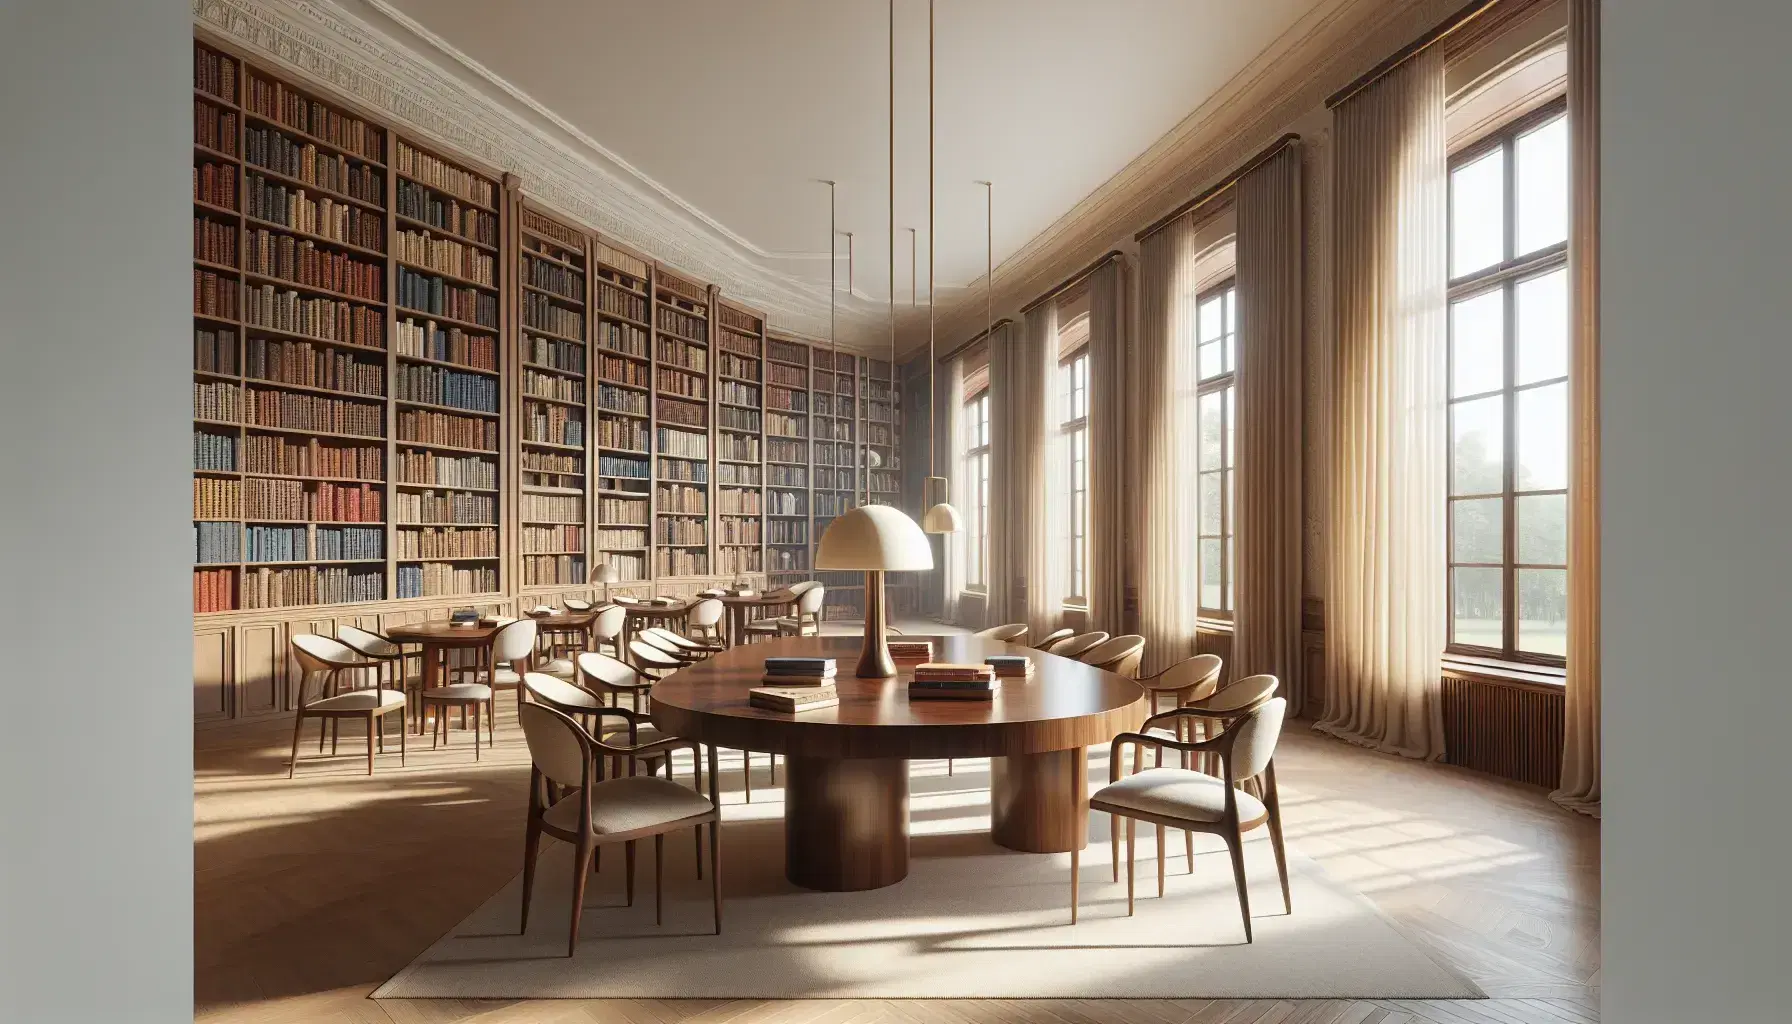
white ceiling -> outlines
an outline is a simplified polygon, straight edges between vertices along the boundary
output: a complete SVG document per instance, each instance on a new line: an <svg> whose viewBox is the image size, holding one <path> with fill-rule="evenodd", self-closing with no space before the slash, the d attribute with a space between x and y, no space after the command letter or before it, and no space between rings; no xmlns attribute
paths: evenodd
<svg viewBox="0 0 1792 1024"><path fill-rule="evenodd" d="M854 313L878 315L888 300L889 8L877 0L636 0L630 3L581 0L364 0L356 6L438 48L437 62L469 61L514 92L507 102L530 102L594 144L669 216L726 244L740 258L826 306L827 177L839 181L839 228L855 232ZM946 0L937 7L937 210L940 300L981 281L985 258L983 178L995 181L994 256L999 263L1143 152L1323 0ZM927 3L896 0L896 295L909 302L908 226L920 228L922 298L925 302L927 195Z"/></svg>

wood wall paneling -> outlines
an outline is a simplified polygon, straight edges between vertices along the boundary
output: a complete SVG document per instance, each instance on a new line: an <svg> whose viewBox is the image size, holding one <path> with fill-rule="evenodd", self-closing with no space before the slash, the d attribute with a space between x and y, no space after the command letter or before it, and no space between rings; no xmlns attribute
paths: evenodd
<svg viewBox="0 0 1792 1024"><path fill-rule="evenodd" d="M194 711L196 719L207 720L228 717L232 712L234 704L232 689L236 678L234 655L235 631L224 627L201 627L194 631Z"/></svg>
<svg viewBox="0 0 1792 1024"><path fill-rule="evenodd" d="M243 624L235 629L236 641L239 652L236 716L243 717L274 713L288 707L287 693L288 661L285 627L278 623Z"/></svg>

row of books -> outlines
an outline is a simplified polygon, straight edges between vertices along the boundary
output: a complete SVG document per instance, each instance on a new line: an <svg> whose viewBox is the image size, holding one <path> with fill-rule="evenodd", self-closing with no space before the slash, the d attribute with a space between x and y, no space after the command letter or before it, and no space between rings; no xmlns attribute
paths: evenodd
<svg viewBox="0 0 1792 1024"><path fill-rule="evenodd" d="M194 418L199 419L217 421L240 422L241 407L239 387L233 383L204 381L193 383Z"/></svg>
<svg viewBox="0 0 1792 1024"><path fill-rule="evenodd" d="M708 373L708 354L706 349L677 338L661 336L658 340L656 348L656 360L661 363L677 366L699 373Z"/></svg>
<svg viewBox="0 0 1792 1024"><path fill-rule="evenodd" d="M248 172L245 176L243 212L251 218L376 251L384 251L385 219L382 215L326 194L314 196L307 190L271 180L258 173Z"/></svg>
<svg viewBox="0 0 1792 1024"><path fill-rule="evenodd" d="M809 349L805 346L768 338L766 353L769 359L795 364L799 367L807 364ZM797 369L798 377L802 375L803 370Z"/></svg>
<svg viewBox="0 0 1792 1024"><path fill-rule="evenodd" d="M557 555L524 555L522 563L523 586L570 584L582 585L588 582L585 557L581 554L561 554Z"/></svg>
<svg viewBox="0 0 1792 1024"><path fill-rule="evenodd" d="M457 326L445 328L432 320L419 321L406 316L395 324L394 347L398 355L450 363L491 371L497 371L496 337L471 333Z"/></svg>
<svg viewBox="0 0 1792 1024"><path fill-rule="evenodd" d="M773 519L767 522L767 539L769 543L787 545L806 545L808 541L808 521L803 519Z"/></svg>
<svg viewBox="0 0 1792 1024"><path fill-rule="evenodd" d="M720 463L717 468L717 482L730 485L757 487L760 482L760 466L729 463Z"/></svg>
<svg viewBox="0 0 1792 1024"><path fill-rule="evenodd" d="M717 364L718 372L727 377L741 378L752 381L757 381L760 375L759 360L745 357L724 351L719 356ZM740 399L744 401L752 401L756 403L757 399ZM754 390L749 388L749 392Z"/></svg>
<svg viewBox="0 0 1792 1024"><path fill-rule="evenodd" d="M753 337L738 339L743 341L750 340L756 347L759 328L759 320L751 314L722 303L719 307L718 318L721 325L731 328L739 334Z"/></svg>
<svg viewBox="0 0 1792 1024"><path fill-rule="evenodd" d="M232 522L194 522L195 562L199 564L237 563L241 556L241 533L239 524Z"/></svg>
<svg viewBox="0 0 1792 1024"><path fill-rule="evenodd" d="M233 434L223 434L196 429L193 434L194 469L233 472L238 470L237 450L238 438Z"/></svg>
<svg viewBox="0 0 1792 1024"><path fill-rule="evenodd" d="M518 498L519 516L525 521L535 523L581 523L584 518L584 498L571 495L545 495L524 493Z"/></svg>
<svg viewBox="0 0 1792 1024"><path fill-rule="evenodd" d="M427 490L420 492L399 492L393 495L393 505L396 521L405 524L460 524L489 525L497 523L497 499L492 495L450 490Z"/></svg>
<svg viewBox="0 0 1792 1024"><path fill-rule="evenodd" d="M646 480L650 477L649 463L645 460L612 455L602 455L598 461L598 475L605 478L616 479L635 479Z"/></svg>
<svg viewBox="0 0 1792 1024"><path fill-rule="evenodd" d="M400 266L397 272L395 301L410 309L469 322L497 331L498 325L498 301L496 295L473 287L453 284L442 278L422 273Z"/></svg>
<svg viewBox="0 0 1792 1024"><path fill-rule="evenodd" d="M222 276L215 272L196 267L193 272L193 313L228 320L236 320L238 315L237 304L238 286L234 278Z"/></svg>
<svg viewBox="0 0 1792 1024"><path fill-rule="evenodd" d="M451 232L485 245L494 246L498 244L497 218L491 213L450 198L445 198L423 186L401 179L396 185L396 211L399 215L438 229Z"/></svg>
<svg viewBox="0 0 1792 1024"><path fill-rule="evenodd" d="M522 437L524 441L535 441L579 447L584 445L584 421L581 411L566 406L535 403L526 403L522 420Z"/></svg>
<svg viewBox="0 0 1792 1024"><path fill-rule="evenodd" d="M234 104L236 100L239 65L235 59L203 47L195 46L193 83L195 88L221 98L226 102Z"/></svg>
<svg viewBox="0 0 1792 1024"><path fill-rule="evenodd" d="M707 397L707 383L705 378L669 369L660 369L656 376L656 387L658 392L703 400Z"/></svg>
<svg viewBox="0 0 1792 1024"><path fill-rule="evenodd" d="M649 505L648 501L621 498L605 497L600 499L597 504L597 517L599 522L605 524L631 524L643 526L647 525ZM609 543L600 541L600 546L613 546ZM646 546L644 541L638 546Z"/></svg>
<svg viewBox="0 0 1792 1024"><path fill-rule="evenodd" d="M637 554L620 554L612 553L606 555L603 560L607 562L617 570L618 582L625 582L643 580L647 578L647 556Z"/></svg>
<svg viewBox="0 0 1792 1024"><path fill-rule="evenodd" d="M281 279L305 286L330 290L374 302L384 302L384 264L319 246L316 242L281 232L258 228L248 232L244 268L248 272Z"/></svg>
<svg viewBox="0 0 1792 1024"><path fill-rule="evenodd" d="M495 557L499 554L497 531L492 528L459 529L432 527L417 529L409 528L397 530L395 557L402 559L431 559L485 557Z"/></svg>
<svg viewBox="0 0 1792 1024"><path fill-rule="evenodd" d="M331 347L317 346L307 342L250 338L246 346L244 376L255 379L355 393L376 397L384 395L384 368L383 364L357 359L354 354Z"/></svg>
<svg viewBox="0 0 1792 1024"><path fill-rule="evenodd" d="M246 162L298 180L306 184L335 191L381 207L385 205L384 177L371 166L357 161L352 163L340 154L322 150L313 142L293 138L278 130L251 125L244 132Z"/></svg>
<svg viewBox="0 0 1792 1024"><path fill-rule="evenodd" d="M708 441L708 434L659 427L656 432L656 450L662 454L684 459L706 460L709 456Z"/></svg>
<svg viewBox="0 0 1792 1024"><path fill-rule="evenodd" d="M694 462L674 457L661 457L658 478L663 481L682 481L701 484L708 482L708 462Z"/></svg>
<svg viewBox="0 0 1792 1024"><path fill-rule="evenodd" d="M599 348L622 353L646 359L649 349L649 336L645 330L630 324L624 324L611 321L601 321L597 326L595 341Z"/></svg>
<svg viewBox="0 0 1792 1024"><path fill-rule="evenodd" d="M384 316L382 310L337 299L304 296L296 291L281 291L270 285L246 287L246 301L243 318L247 324L315 338L371 348L383 348Z"/></svg>
<svg viewBox="0 0 1792 1024"><path fill-rule="evenodd" d="M729 575L755 574L764 571L762 553L758 547L723 547L718 550L717 561L717 571L722 574Z"/></svg>
<svg viewBox="0 0 1792 1024"><path fill-rule="evenodd" d="M776 412L767 412L765 416L765 433L770 436L798 439L807 437L808 422L806 417L788 415ZM798 452L806 456L806 452L801 452L799 445Z"/></svg>
<svg viewBox="0 0 1792 1024"><path fill-rule="evenodd" d="M198 201L232 210L237 210L237 169L234 165L206 160L195 164L193 171L193 198ZM234 223L230 229L235 230Z"/></svg>
<svg viewBox="0 0 1792 1024"><path fill-rule="evenodd" d="M519 342L523 362L576 374L585 373L585 355L583 345L571 342L528 335L524 335Z"/></svg>
<svg viewBox="0 0 1792 1024"><path fill-rule="evenodd" d="M396 235L393 251L398 259L476 282L489 287L495 287L495 258L473 246L449 237L438 236L422 230L403 228Z"/></svg>
<svg viewBox="0 0 1792 1024"><path fill-rule="evenodd" d="M767 387L765 406L768 410L776 410L806 416L808 409L808 396L806 392L789 390L777 387Z"/></svg>
<svg viewBox="0 0 1792 1024"><path fill-rule="evenodd" d="M195 259L231 266L237 266L237 246L238 230L236 225L218 220L206 215L196 215L193 219L193 253Z"/></svg>
<svg viewBox="0 0 1792 1024"><path fill-rule="evenodd" d="M710 563L707 553L701 549L661 547L657 550L655 557L657 575L663 577L708 576Z"/></svg>
<svg viewBox="0 0 1792 1024"><path fill-rule="evenodd" d="M810 568L806 547L796 548L774 548L769 552L771 567L774 571L800 571L805 572Z"/></svg>
<svg viewBox="0 0 1792 1024"><path fill-rule="evenodd" d="M495 420L420 410L400 410L397 417L398 440L496 452L499 440L499 424Z"/></svg>
<svg viewBox="0 0 1792 1024"><path fill-rule="evenodd" d="M807 463L811 457L808 443L772 438L767 438L767 460L777 463ZM791 486L805 486L800 483L792 483Z"/></svg>
<svg viewBox="0 0 1792 1024"><path fill-rule="evenodd" d="M524 553L554 553L580 551L584 549L584 526L567 524L556 526L524 526L521 531L522 548Z"/></svg>
<svg viewBox="0 0 1792 1024"><path fill-rule="evenodd" d="M491 593L498 590L498 574L495 568L480 566L463 566L452 563L426 562L420 565L401 565L397 567L396 585L398 598L457 596Z"/></svg>
<svg viewBox="0 0 1792 1024"><path fill-rule="evenodd" d="M393 397L401 401L421 402L477 411L497 412L499 400L498 379L490 376L462 372L429 365L402 364L397 367L394 379Z"/></svg>
<svg viewBox="0 0 1792 1024"><path fill-rule="evenodd" d="M236 573L234 569L200 569L193 572L193 612L198 613L208 613L234 610L236 606Z"/></svg>
<svg viewBox="0 0 1792 1024"><path fill-rule="evenodd" d="M760 457L760 443L757 437L727 434L718 438L717 447L718 458L757 462Z"/></svg>
<svg viewBox="0 0 1792 1024"><path fill-rule="evenodd" d="M383 161L384 135L380 129L359 118L343 114L322 103L304 96L278 81L248 74L243 104L250 112L319 139L352 155L375 161Z"/></svg>
<svg viewBox="0 0 1792 1024"><path fill-rule="evenodd" d="M544 451L536 449L528 449L521 452L521 462L524 472L546 475L555 474L583 476L583 456Z"/></svg>
<svg viewBox="0 0 1792 1024"><path fill-rule="evenodd" d="M245 424L304 430L314 430L368 437L384 436L384 410L382 406L363 402L304 394L248 388L244 400Z"/></svg>
<svg viewBox="0 0 1792 1024"><path fill-rule="evenodd" d="M226 110L197 97L194 101L194 142L198 145L233 156L237 153L238 119L235 112Z"/></svg>
<svg viewBox="0 0 1792 1024"><path fill-rule="evenodd" d="M707 421L707 410L705 406L683 401L674 401L662 395L658 404L657 417L662 421L681 425L702 428Z"/></svg>
<svg viewBox="0 0 1792 1024"><path fill-rule="evenodd" d="M245 470L250 473L343 478L357 480L377 480L383 478L383 447L314 438L298 441L279 435L250 434L245 441Z"/></svg>
<svg viewBox="0 0 1792 1024"><path fill-rule="evenodd" d="M645 322L647 315L647 300L643 297L610 285L600 279L597 289L597 307L600 311L626 317L638 321Z"/></svg>
<svg viewBox="0 0 1792 1024"><path fill-rule="evenodd" d="M530 285L582 304L585 299L585 280L583 274L560 264L536 258L525 247L524 251L523 270L525 281Z"/></svg>
<svg viewBox="0 0 1792 1024"><path fill-rule="evenodd" d="M243 506L245 519L296 522L382 522L383 495L377 485L361 484L344 484L322 481L308 483L294 480L248 478L243 481Z"/></svg>
<svg viewBox="0 0 1792 1024"><path fill-rule="evenodd" d="M619 528L601 528L596 531L595 540L596 547L600 550L638 549L648 547L646 530Z"/></svg>
<svg viewBox="0 0 1792 1024"><path fill-rule="evenodd" d="M644 423L638 420L610 418L600 415L595 441L599 447L632 451L647 454L649 434Z"/></svg>
<svg viewBox="0 0 1792 1024"><path fill-rule="evenodd" d="M522 318L524 326L576 339L584 337L584 318L582 314L558 304L551 297L535 292L526 292L522 297Z"/></svg>
<svg viewBox="0 0 1792 1024"><path fill-rule="evenodd" d="M377 560L383 558L384 529L369 527L325 527L314 525L273 526L268 525L249 525L245 532L246 562Z"/></svg>
<svg viewBox="0 0 1792 1024"><path fill-rule="evenodd" d="M648 409L647 397L645 393L616 387L606 384L600 384L598 391L598 404L600 408L612 411L632 413L643 416L647 415Z"/></svg>
<svg viewBox="0 0 1792 1024"><path fill-rule="evenodd" d="M659 520L655 531L656 543L664 545L707 545L708 541L707 520L677 516L662 516Z"/></svg>
<svg viewBox="0 0 1792 1024"><path fill-rule="evenodd" d="M719 406L717 412L718 425L722 428L758 434L760 428L760 414L757 410L737 408L732 406Z"/></svg>
<svg viewBox="0 0 1792 1024"><path fill-rule="evenodd" d="M448 456L406 449L397 452L397 475L400 483L497 489L497 466L494 461L473 456Z"/></svg>
<svg viewBox="0 0 1792 1024"><path fill-rule="evenodd" d="M719 544L742 544L759 545L764 542L761 521L756 518L743 518L724 515L719 520Z"/></svg>
<svg viewBox="0 0 1792 1024"><path fill-rule="evenodd" d="M769 383L781 384L793 388L806 388L808 383L807 372L799 368L776 363L771 363L765 369L765 380Z"/></svg>
<svg viewBox="0 0 1792 1024"><path fill-rule="evenodd" d="M523 382L523 392L525 396L542 398L584 404L585 386L581 380L525 367Z"/></svg>
<svg viewBox="0 0 1792 1024"><path fill-rule="evenodd" d="M662 305L657 310L655 322L659 330L668 331L696 342L708 342L707 322L701 318L677 309Z"/></svg>
<svg viewBox="0 0 1792 1024"><path fill-rule="evenodd" d="M683 484L669 483L661 483L655 487L655 499L658 510L662 513L678 513L694 515L705 514L708 510L706 489Z"/></svg>
<svg viewBox="0 0 1792 1024"><path fill-rule="evenodd" d="M495 205L496 187L492 182L455 165L410 146L403 139L398 139L395 146L394 165L399 172L425 184L459 198L490 207Z"/></svg>
<svg viewBox="0 0 1792 1024"><path fill-rule="evenodd" d="M720 401L738 405L759 406L760 394L757 387L733 381L725 380L719 383L717 396Z"/></svg>

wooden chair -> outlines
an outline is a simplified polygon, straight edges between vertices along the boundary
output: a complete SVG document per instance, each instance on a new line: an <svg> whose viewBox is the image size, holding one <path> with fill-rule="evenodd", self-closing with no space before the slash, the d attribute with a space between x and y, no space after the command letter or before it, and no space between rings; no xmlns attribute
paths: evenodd
<svg viewBox="0 0 1792 1024"><path fill-rule="evenodd" d="M576 948L586 884L596 846L625 843L628 903L633 904L636 841L649 836L654 839L656 923L663 923L664 835L680 828L710 826L710 865L715 934L721 930L719 827L720 818L713 747L710 753L710 784L708 797L656 776L630 776L605 780L600 777L597 756L638 757L685 748L700 752L694 741L671 738L636 746L618 746L592 739L572 718L540 702L520 704L518 713L532 759L526 832L520 930L526 931L541 836L547 835L575 845L567 956L572 956ZM550 782L566 790L550 802L546 785ZM598 715L628 717L624 709L602 708Z"/></svg>
<svg viewBox="0 0 1792 1024"><path fill-rule="evenodd" d="M652 649L674 660L678 667L684 667L702 660L702 656L695 652L689 650L662 634L668 631L661 630L657 632L650 628L639 631L630 643L631 651L638 646Z"/></svg>
<svg viewBox="0 0 1792 1024"><path fill-rule="evenodd" d="M301 668L289 771L289 780L295 776L302 725L307 718L320 718L320 753L324 737L323 721L334 723L347 716L366 719L368 740L367 773L373 775L376 741L383 752L384 717L394 712L400 713L399 731L401 767L405 756L404 715L408 700L403 692L378 687L335 693L337 676L342 672L377 668L380 663L359 657L350 646L332 638L311 634L300 634L291 638L292 651ZM317 698L308 700L313 678L320 681ZM332 734L331 755L336 753L336 741Z"/></svg>
<svg viewBox="0 0 1792 1024"><path fill-rule="evenodd" d="M976 632L971 635L998 641L1017 644L1024 643L1029 628L1026 623L1013 623L990 627Z"/></svg>
<svg viewBox="0 0 1792 1024"><path fill-rule="evenodd" d="M1135 885L1134 853L1137 821L1153 822L1158 828L1158 888L1160 898L1165 889L1164 836L1167 827L1218 835L1228 846L1247 942L1253 941L1249 900L1243 860L1243 833L1267 823L1287 913L1292 912L1273 755L1286 711L1286 700L1275 697L1238 716L1231 716L1224 732L1217 738L1198 743L1183 743L1141 733L1124 733L1114 738L1110 750L1110 784L1091 796L1089 807L1126 820L1128 915L1133 913ZM1185 769L1158 766L1121 778L1122 748L1129 744L1139 747L1168 745L1185 751L1216 754L1221 764L1220 777ZM1147 718L1146 729L1181 716L1213 717L1184 706ZM1071 918L1076 922L1080 851L1072 849ZM1239 782L1260 776L1265 780L1262 799L1239 789ZM1117 840L1114 850L1117 877L1119 853Z"/></svg>
<svg viewBox="0 0 1792 1024"><path fill-rule="evenodd" d="M524 676L524 686L529 698L543 703L575 719L593 737L613 743L625 743L630 746L653 742L667 737L639 711L631 710L631 724L619 729L604 730L599 710L617 705L606 705L601 695L585 688L542 673L529 673ZM653 755L639 759L648 769L648 774L656 774L662 762L666 763L668 779L673 775L668 756ZM612 758L611 775L634 774L634 761L629 762L627 773L618 759ZM700 759L693 757L693 785L701 789Z"/></svg>
<svg viewBox="0 0 1792 1024"><path fill-rule="evenodd" d="M364 659L380 663L380 668L375 669L375 687L384 686L382 669L388 665L393 667L391 688L405 692L408 698L413 688L407 671L406 658L402 647L378 633L350 625L338 625L335 637Z"/></svg>
<svg viewBox="0 0 1792 1024"><path fill-rule="evenodd" d="M820 635L820 616L825 600L825 586L817 581L802 581L788 588L797 599L794 615L757 620L747 625L745 631L749 642L753 637Z"/></svg>
<svg viewBox="0 0 1792 1024"><path fill-rule="evenodd" d="M575 662L579 672L579 685L601 697L608 697L612 706L621 706L622 698L627 697L635 711L643 711L643 698L647 697L653 682L628 664L599 652L587 652L579 655Z"/></svg>
<svg viewBox="0 0 1792 1024"><path fill-rule="evenodd" d="M426 720L430 709L435 711L434 729L431 734L433 750L439 740L445 747L450 740L446 711L457 706L461 711L462 728L466 727L467 711L471 709L476 761L480 759L479 727L483 709L488 745L495 744L495 693L500 685L516 686L519 707L523 699L522 677L528 672L535 645L538 625L531 619L516 619L505 624L495 636L489 650L484 683L475 672L472 681L458 681L424 690L420 696Z"/></svg>
<svg viewBox="0 0 1792 1024"><path fill-rule="evenodd" d="M726 610L724 603L712 596L696 603L690 610L686 619L686 632L690 638L703 640L717 646L721 645L723 641L720 625Z"/></svg>
<svg viewBox="0 0 1792 1024"><path fill-rule="evenodd" d="M641 631L644 639L651 637L654 644L667 652L681 655L696 660L706 660L725 649L720 642L711 643L701 642L681 635L665 627L649 627Z"/></svg>
<svg viewBox="0 0 1792 1024"><path fill-rule="evenodd" d="M1058 642L1047 652L1055 655L1075 659L1090 649L1109 640L1109 633L1098 631L1074 635Z"/></svg>
<svg viewBox="0 0 1792 1024"><path fill-rule="evenodd" d="M1137 680L1146 691L1151 701L1150 708L1153 713L1158 712L1162 696L1169 695L1173 707L1210 696L1214 691L1223 668L1223 660L1216 654L1198 654L1170 666L1153 675Z"/></svg>
<svg viewBox="0 0 1792 1024"><path fill-rule="evenodd" d="M1047 651L1055 644L1074 635L1075 630L1065 627L1053 631L1037 643L1032 645L1036 650Z"/></svg>
<svg viewBox="0 0 1792 1024"><path fill-rule="evenodd" d="M599 611L589 630L591 645L594 650L602 652L607 643L611 654L621 657L620 636L626 624L627 609L620 605L609 605Z"/></svg>
<svg viewBox="0 0 1792 1024"><path fill-rule="evenodd" d="M1102 642L1080 654L1078 660L1097 668L1130 678L1136 677L1137 669L1145 644L1145 637L1138 635L1122 635Z"/></svg>

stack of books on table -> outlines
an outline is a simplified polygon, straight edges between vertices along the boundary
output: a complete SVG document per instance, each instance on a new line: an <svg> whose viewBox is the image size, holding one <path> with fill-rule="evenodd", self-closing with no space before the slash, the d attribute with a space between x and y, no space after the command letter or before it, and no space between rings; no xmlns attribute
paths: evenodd
<svg viewBox="0 0 1792 1024"><path fill-rule="evenodd" d="M910 640L890 639L886 644L893 660L901 662L926 662L931 660L933 652L931 640Z"/></svg>
<svg viewBox="0 0 1792 1024"><path fill-rule="evenodd" d="M831 686L837 673L836 661L831 658L809 657L769 657L764 660L762 682L785 687L814 686Z"/></svg>
<svg viewBox="0 0 1792 1024"><path fill-rule="evenodd" d="M772 687L753 688L749 692L749 703L756 707L787 712L798 712L839 705L836 689L831 685L818 686Z"/></svg>
<svg viewBox="0 0 1792 1024"><path fill-rule="evenodd" d="M986 657L985 663L992 668L997 678L1025 678L1031 676L1034 670L1034 664L1028 657L1020 655L999 655Z"/></svg>
<svg viewBox="0 0 1792 1024"><path fill-rule="evenodd" d="M986 664L964 664L928 662L916 666L908 691L910 700L925 699L988 700L993 698L1000 685L993 668Z"/></svg>

